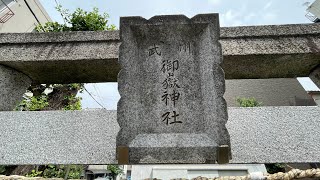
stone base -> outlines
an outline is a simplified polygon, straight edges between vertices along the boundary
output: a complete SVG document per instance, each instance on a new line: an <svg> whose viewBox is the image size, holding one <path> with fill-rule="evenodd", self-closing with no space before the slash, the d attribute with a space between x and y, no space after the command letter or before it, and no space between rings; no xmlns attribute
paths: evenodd
<svg viewBox="0 0 320 180"><path fill-rule="evenodd" d="M171 163L178 164L176 163L190 164L211 163L215 163L217 159L217 155L218 145L215 141L210 138L205 134L198 134L176 133L172 133L168 134L141 134L136 137L129 145L129 164L146 164Z"/></svg>

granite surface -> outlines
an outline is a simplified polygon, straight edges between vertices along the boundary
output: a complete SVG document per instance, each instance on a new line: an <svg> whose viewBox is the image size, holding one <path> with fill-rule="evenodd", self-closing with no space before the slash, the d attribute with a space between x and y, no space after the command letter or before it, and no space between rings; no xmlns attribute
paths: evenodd
<svg viewBox="0 0 320 180"><path fill-rule="evenodd" d="M270 107L248 108L233 108L229 109L229 120L227 124L227 127L230 133L231 139L233 159L230 163L276 163L280 162L287 163L303 163L320 162L320 155L319 151L320 145L320 132L318 128L320 127L320 107L311 107L293 106L291 107Z"/></svg>
<svg viewBox="0 0 320 180"><path fill-rule="evenodd" d="M319 29L320 25L316 23L308 23L304 24L298 24L276 25L267 25L249 26L227 27L221 27L221 37L222 39L227 38L241 38L250 37L248 38L256 37L285 36L291 36L312 35L319 35L320 31Z"/></svg>
<svg viewBox="0 0 320 180"><path fill-rule="evenodd" d="M184 133L168 133L164 134L141 134L137 135L135 139L129 144L130 149L129 154L130 159L132 164L159 164L164 163L169 164L182 163L186 164L201 163L215 163L217 149L218 145L208 134ZM152 155L156 154L156 157L152 156Z"/></svg>
<svg viewBox="0 0 320 180"><path fill-rule="evenodd" d="M118 73L120 69L117 59L118 59L120 42L119 31L105 31L103 32L68 32L46 33L0 33L0 63L24 73L30 77L33 81L43 83L97 82L116 82ZM226 74L226 79L257 78L286 78L305 77L309 76L310 72L320 64L320 35L320 24L315 23L311 24L281 25L254 26L232 27L225 27L221 28L221 37L222 53L224 57L223 67Z"/></svg>
<svg viewBox="0 0 320 180"><path fill-rule="evenodd" d="M29 77L22 73L14 70L10 68L3 66L0 65L0 111L9 111L13 110L16 105L23 99L23 95L31 84L32 81Z"/></svg>
<svg viewBox="0 0 320 180"><path fill-rule="evenodd" d="M65 111L14 112L0 111L0 132L0 164L6 165L7 164L113 164L117 163L115 158L116 154L116 136L119 130L116 115L116 111L99 110ZM229 118L227 125L231 140L233 158L230 163L277 163L281 162L286 163L303 163L320 162L320 155L319 151L320 147L320 107L293 107L270 107L248 108L228 108Z"/></svg>
<svg viewBox="0 0 320 180"><path fill-rule="evenodd" d="M103 110L83 110L81 111L44 111L0 112L0 122L2 125L0 129L0 164L90 164L111 164L116 163L115 155L116 145L116 137L119 127L116 121L116 112Z"/></svg>
<svg viewBox="0 0 320 180"><path fill-rule="evenodd" d="M185 147L178 143L181 137L173 134L184 134L186 141L195 141L188 134L201 133L211 140L213 144L204 148L211 148L211 152L215 152L217 145L229 145L229 135L225 127L227 120L226 101L222 98L225 91L224 73L221 67L222 61L221 46L219 42L219 23L218 14L202 14L190 19L183 15L165 16L155 16L148 20L138 17L131 17L121 18L120 27L120 37L122 43L120 47L119 61L121 68L118 78L118 87L121 98L118 104L118 121L121 128L117 140L117 145L129 147L131 162L140 162L136 159L142 159L147 156L168 161L172 160L177 161L181 158L181 162L189 161L191 163L192 155L202 156L203 162L216 160L215 154L209 155L197 145ZM172 149L159 143L158 151L152 150L153 145L148 152L148 138L151 134L172 134L172 136L159 136L159 142L164 140L173 143ZM164 154L162 148L167 148L171 153ZM175 148L183 148L185 151L175 151ZM199 153L194 153L193 148L197 148ZM206 139L198 138L198 142ZM143 133L147 137L140 137ZM189 151L189 156L184 155Z"/></svg>
<svg viewBox="0 0 320 180"><path fill-rule="evenodd" d="M96 42L115 41L119 41L119 31L73 31L71 32L43 32L21 33L0 33L0 44L16 44L37 43L53 43L76 42Z"/></svg>

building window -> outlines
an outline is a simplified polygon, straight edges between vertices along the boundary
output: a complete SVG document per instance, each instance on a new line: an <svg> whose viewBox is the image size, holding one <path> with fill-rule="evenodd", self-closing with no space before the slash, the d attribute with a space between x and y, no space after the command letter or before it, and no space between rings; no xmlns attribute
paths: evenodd
<svg viewBox="0 0 320 180"><path fill-rule="evenodd" d="M6 22L14 15L13 11L9 8L9 4L11 7L11 3L15 2L15 0L0 0L0 23L4 23Z"/></svg>
<svg viewBox="0 0 320 180"><path fill-rule="evenodd" d="M16 1L13 0L1 0L0 3L0 13L1 11L1 14L4 9L4 7L5 9L7 4L7 6L11 3Z"/></svg>

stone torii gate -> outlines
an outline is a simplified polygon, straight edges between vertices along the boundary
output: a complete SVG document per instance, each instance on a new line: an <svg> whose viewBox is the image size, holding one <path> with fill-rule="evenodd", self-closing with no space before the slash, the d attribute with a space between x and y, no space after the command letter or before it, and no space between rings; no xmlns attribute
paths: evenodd
<svg viewBox="0 0 320 180"><path fill-rule="evenodd" d="M0 121L2 125L0 129L0 164L117 164L116 155L116 138L119 128L115 111L99 110L63 111L17 112L10 111L31 83L79 83L116 82L120 67L118 63L120 40L119 31L106 31L102 32L79 32L0 34L0 111ZM228 27L220 29L220 42L222 46L223 62L222 66L225 72L226 79L267 78L292 78L309 76L320 88L320 24L298 24L296 25L282 25L239 27ZM320 162L320 149L320 111L319 107L259 107L257 108L228 108L229 119L227 126L230 136L232 156L231 163L291 163ZM87 127L95 130L89 132Z"/></svg>

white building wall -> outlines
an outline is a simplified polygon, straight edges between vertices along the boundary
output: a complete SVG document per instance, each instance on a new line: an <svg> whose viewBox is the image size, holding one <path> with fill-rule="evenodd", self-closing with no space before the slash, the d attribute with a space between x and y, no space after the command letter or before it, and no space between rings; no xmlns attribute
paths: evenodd
<svg viewBox="0 0 320 180"><path fill-rule="evenodd" d="M149 178L156 178L164 180L168 180L176 178L182 178L191 179L200 176L210 178L226 176L241 176L249 174L249 173L258 172L266 173L266 167L262 164L256 164L252 165L248 164L244 165L240 164L233 164L223 165L214 164L210 165L133 165L132 168L131 180L143 180Z"/></svg>
<svg viewBox="0 0 320 180"><path fill-rule="evenodd" d="M226 80L226 91L224 97L227 102L228 107L235 107L239 106L236 100L237 97L246 98L250 98L254 97L257 101L262 103L262 106L314 106L316 105L312 99L307 93L297 79L291 78L278 78L274 79L244 79L230 80Z"/></svg>
<svg viewBox="0 0 320 180"><path fill-rule="evenodd" d="M317 0L313 2L307 9L308 12L310 12L318 18L320 18L320 0Z"/></svg>
<svg viewBox="0 0 320 180"><path fill-rule="evenodd" d="M34 29L38 24L38 22L30 11L24 0L15 0L8 4L8 5L10 9L14 12L14 14L8 21L4 23L0 23L0 32L3 33L8 33L6 32L15 33L32 32ZM51 21L50 17L49 16L39 1L40 0L26 0L30 7L41 24ZM3 16L3 12L0 16Z"/></svg>

